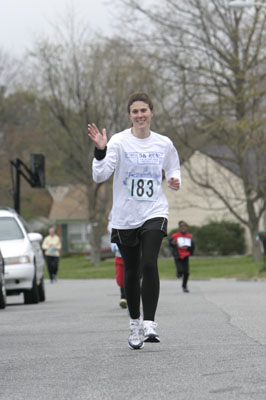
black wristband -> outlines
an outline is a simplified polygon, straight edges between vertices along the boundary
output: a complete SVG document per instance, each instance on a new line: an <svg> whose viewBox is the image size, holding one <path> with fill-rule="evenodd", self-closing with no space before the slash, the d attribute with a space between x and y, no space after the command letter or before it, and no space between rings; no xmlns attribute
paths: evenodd
<svg viewBox="0 0 266 400"><path fill-rule="evenodd" d="M94 156L97 160L101 160L105 158L107 149L107 145L105 148L106 149L99 149L96 147L95 146L94 152Z"/></svg>

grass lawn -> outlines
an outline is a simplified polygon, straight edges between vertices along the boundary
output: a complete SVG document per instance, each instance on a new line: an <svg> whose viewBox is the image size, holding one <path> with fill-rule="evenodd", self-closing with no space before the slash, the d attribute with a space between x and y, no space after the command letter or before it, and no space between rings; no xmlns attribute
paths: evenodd
<svg viewBox="0 0 266 400"><path fill-rule="evenodd" d="M190 279L230 278L245 279L266 279L266 272L261 273L262 263L260 262L255 263L251 261L251 258L246 256L240 257L214 257L206 258L190 257ZM79 256L61 257L59 265L59 278L64 279L100 279L104 278L115 279L114 259L103 260L99 265L95 266L88 261L84 255L77 255ZM173 258L161 258L159 261L159 269L161 279L176 279L175 272L175 266ZM48 278L47 269L46 268L45 277Z"/></svg>

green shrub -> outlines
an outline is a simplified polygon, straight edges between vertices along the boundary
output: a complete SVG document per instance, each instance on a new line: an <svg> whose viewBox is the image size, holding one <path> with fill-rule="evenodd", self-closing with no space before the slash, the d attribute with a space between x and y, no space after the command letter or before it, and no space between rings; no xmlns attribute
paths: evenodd
<svg viewBox="0 0 266 400"><path fill-rule="evenodd" d="M226 221L218 222L213 221L197 229L195 233L195 240L197 244L198 251L202 254L207 255L221 255L244 254L245 252L245 232L243 227L241 227L238 223Z"/></svg>
<svg viewBox="0 0 266 400"><path fill-rule="evenodd" d="M188 230L192 235L195 242L195 255L202 255L206 256L210 255L225 255L244 254L246 249L244 228L238 223L227 221L215 222L217 221L211 221L211 222L201 227L189 225ZM168 238L170 238L171 234L179 230L176 228L169 232Z"/></svg>

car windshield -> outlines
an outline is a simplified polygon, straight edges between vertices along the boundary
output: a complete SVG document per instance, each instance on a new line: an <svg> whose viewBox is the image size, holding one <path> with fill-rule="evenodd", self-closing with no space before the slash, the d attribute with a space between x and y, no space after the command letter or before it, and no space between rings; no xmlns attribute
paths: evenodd
<svg viewBox="0 0 266 400"><path fill-rule="evenodd" d="M7 217L3 217L1 218L0 219L0 240L4 241L5 240L10 240L23 239L24 237L23 232L14 218Z"/></svg>

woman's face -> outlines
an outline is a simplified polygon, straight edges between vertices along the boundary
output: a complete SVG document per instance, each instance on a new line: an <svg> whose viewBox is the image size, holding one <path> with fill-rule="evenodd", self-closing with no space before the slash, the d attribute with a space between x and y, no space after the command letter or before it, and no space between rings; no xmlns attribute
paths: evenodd
<svg viewBox="0 0 266 400"><path fill-rule="evenodd" d="M150 109L148 104L147 104L142 101L136 101L135 103L134 101L130 107L129 119L130 119L132 123L134 128L139 129L148 128L150 127L151 119L153 115L153 113Z"/></svg>

